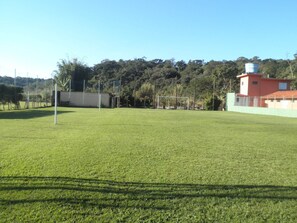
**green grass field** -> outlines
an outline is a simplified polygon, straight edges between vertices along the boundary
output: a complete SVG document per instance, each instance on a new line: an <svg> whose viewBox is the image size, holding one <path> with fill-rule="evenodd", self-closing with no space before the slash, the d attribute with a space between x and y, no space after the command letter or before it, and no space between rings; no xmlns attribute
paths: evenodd
<svg viewBox="0 0 297 223"><path fill-rule="evenodd" d="M174 111L162 110L127 109L95 109L59 108L58 125L53 125L53 108L35 110L0 112L0 222L297 222L297 119L284 118L271 116L261 116L227 112Z"/></svg>

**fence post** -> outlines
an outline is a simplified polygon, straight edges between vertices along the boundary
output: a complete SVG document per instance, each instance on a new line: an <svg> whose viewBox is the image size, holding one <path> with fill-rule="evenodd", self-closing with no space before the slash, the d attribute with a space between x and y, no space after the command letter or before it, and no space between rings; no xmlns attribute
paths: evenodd
<svg viewBox="0 0 297 223"><path fill-rule="evenodd" d="M54 123L56 126L57 122L57 84L55 84L55 102L54 117Z"/></svg>

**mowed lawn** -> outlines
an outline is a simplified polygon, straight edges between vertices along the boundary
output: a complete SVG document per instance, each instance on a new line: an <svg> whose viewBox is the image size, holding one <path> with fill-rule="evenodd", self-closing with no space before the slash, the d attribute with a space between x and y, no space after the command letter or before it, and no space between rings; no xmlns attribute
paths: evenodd
<svg viewBox="0 0 297 223"><path fill-rule="evenodd" d="M180 111L133 109L100 109L59 108L58 125L53 125L53 107L37 110L0 112L0 222L297 222L297 119L269 116L263 116L226 112Z"/></svg>

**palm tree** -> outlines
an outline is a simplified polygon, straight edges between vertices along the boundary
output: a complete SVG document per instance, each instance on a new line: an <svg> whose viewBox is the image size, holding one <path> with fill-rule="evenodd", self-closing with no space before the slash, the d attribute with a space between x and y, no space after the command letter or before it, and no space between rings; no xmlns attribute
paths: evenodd
<svg viewBox="0 0 297 223"><path fill-rule="evenodd" d="M63 59L62 58L61 62L57 62L58 70L53 71L55 72L55 76L54 78L57 84L61 89L63 91L67 91L69 90L69 86L68 84L71 79L72 73L74 69L73 63L70 62Z"/></svg>

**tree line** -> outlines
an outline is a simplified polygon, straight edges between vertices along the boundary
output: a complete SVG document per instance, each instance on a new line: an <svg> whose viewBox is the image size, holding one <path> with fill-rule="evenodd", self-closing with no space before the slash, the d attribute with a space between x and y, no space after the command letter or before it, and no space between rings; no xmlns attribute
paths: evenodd
<svg viewBox="0 0 297 223"><path fill-rule="evenodd" d="M12 87L22 88L22 100L27 99L32 102L41 102L50 101L53 87L53 80L51 79L36 78L26 77L20 77L18 76L14 78L13 77L5 76L0 76L0 84L1 84Z"/></svg>
<svg viewBox="0 0 297 223"><path fill-rule="evenodd" d="M67 60L62 60L57 63L57 67L55 79L61 89L67 91L87 91L94 92L99 91L114 94L119 94L120 98L121 106L131 107L136 106L146 106L151 107L156 105L156 95L176 96L178 97L185 96L190 98L191 107L203 107L207 109L217 109L225 107L226 92L239 92L239 81L236 76L244 73L245 64L250 62L260 64L260 72L271 78L293 78L292 89L296 89L297 85L296 77L297 59L296 53L293 60L273 59L266 59L262 60L258 57L249 58L241 57L235 60L212 61L206 62L203 60L175 61L174 59L166 60L159 59L149 60L145 58L138 58L131 60L104 60L92 67L90 67L77 59ZM117 92L115 87L120 83L120 90Z"/></svg>
<svg viewBox="0 0 297 223"><path fill-rule="evenodd" d="M145 58L138 58L130 60L104 60L98 63L93 66L89 66L75 58L70 60L63 59L57 62L57 68L54 79L62 91L77 91L96 92L109 93L120 98L120 102L121 106L130 107L155 107L157 95L180 97L189 97L191 108L220 109L224 108L225 104L226 92L239 92L239 81L237 76L245 72L244 68L245 64L250 62L259 64L260 68L259 72L271 78L288 78L293 79L291 88L296 90L297 86L296 76L297 68L297 54L295 54L293 59L261 59L258 57L249 58L241 57L235 60L229 60L217 61L213 60L206 62L203 60L190 60L186 62L182 60L176 61L173 59L166 60L160 59L148 60ZM51 79L46 80L30 78L31 79L18 77L17 81L26 90L36 91L38 85L38 92L44 93L45 97L49 97L51 86L53 82ZM12 86L14 78L0 77L0 83L7 83L8 78ZM178 102L175 102L176 107Z"/></svg>

